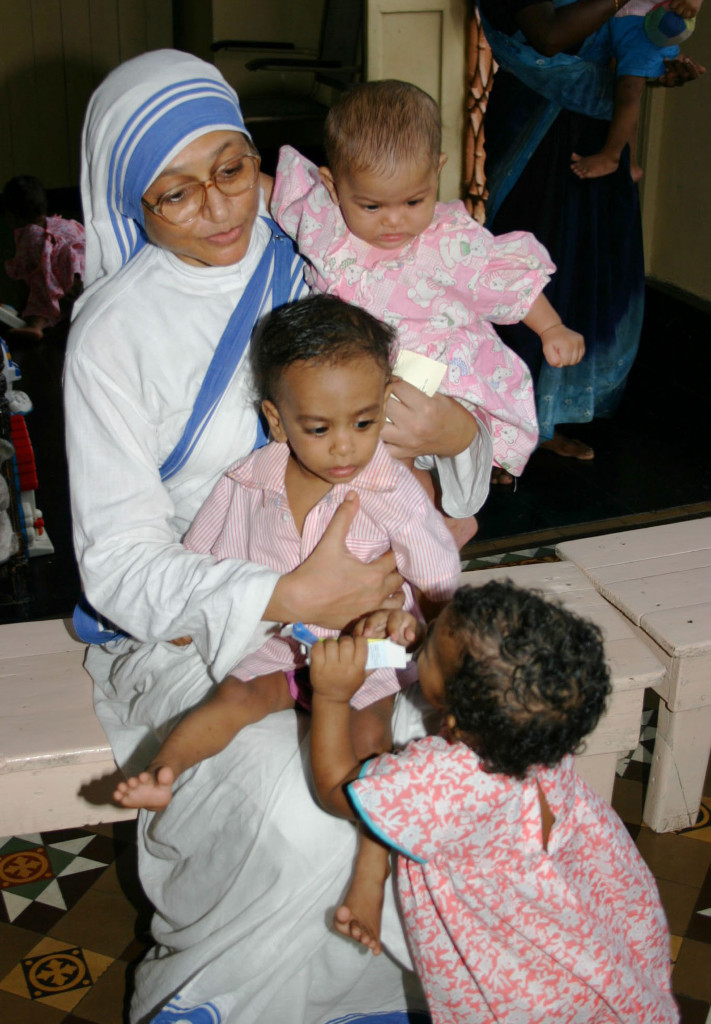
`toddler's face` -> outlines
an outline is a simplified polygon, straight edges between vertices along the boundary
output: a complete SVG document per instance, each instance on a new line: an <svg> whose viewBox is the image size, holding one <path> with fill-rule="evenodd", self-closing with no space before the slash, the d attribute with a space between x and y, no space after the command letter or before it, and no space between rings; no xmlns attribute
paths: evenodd
<svg viewBox="0 0 711 1024"><path fill-rule="evenodd" d="M307 479L317 478L331 485L348 482L355 478L373 456L385 418L384 410L387 393L385 373L379 364L369 356L359 356L353 359L332 365L303 361L292 364L285 369L279 382L277 404L267 401L263 402L263 409L269 421L273 437L279 441L287 441L299 469Z"/></svg>
<svg viewBox="0 0 711 1024"><path fill-rule="evenodd" d="M327 168L321 170L322 178L334 201L339 204L347 227L355 236L379 249L398 251L423 232L432 221L436 200L439 172L446 158L442 154L438 167L433 167L428 163L403 165L391 176L361 170L345 175L336 182Z"/></svg>
<svg viewBox="0 0 711 1024"><path fill-rule="evenodd" d="M438 708L445 709L445 680L453 674L460 661L460 647L450 623L450 610L448 605L436 619L429 623L423 644L417 659L418 674L422 692L429 703Z"/></svg>

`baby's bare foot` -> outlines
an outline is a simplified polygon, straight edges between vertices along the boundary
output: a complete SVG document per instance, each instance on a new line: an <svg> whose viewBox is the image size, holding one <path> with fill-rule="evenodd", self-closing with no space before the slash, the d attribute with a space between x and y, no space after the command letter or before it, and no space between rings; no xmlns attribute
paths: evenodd
<svg viewBox="0 0 711 1024"><path fill-rule="evenodd" d="M383 895L383 883L361 877L359 881L352 883L345 897L344 904L337 908L334 915L334 927L340 933L364 945L372 951L374 955L379 955L382 950L380 935Z"/></svg>
<svg viewBox="0 0 711 1024"><path fill-rule="evenodd" d="M605 176L614 173L619 165L619 160L602 151L584 158L573 152L571 160L571 170L581 179L590 179Z"/></svg>
<svg viewBox="0 0 711 1024"><path fill-rule="evenodd" d="M116 802L127 808L144 808L150 810L161 810L169 804L172 796L172 786L175 780L175 772L169 766L162 766L154 770L144 771L136 777L132 777L119 784L113 795Z"/></svg>

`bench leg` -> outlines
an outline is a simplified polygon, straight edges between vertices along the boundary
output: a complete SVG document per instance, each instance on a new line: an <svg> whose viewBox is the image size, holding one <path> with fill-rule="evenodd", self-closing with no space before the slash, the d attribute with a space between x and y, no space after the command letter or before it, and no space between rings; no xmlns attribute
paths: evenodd
<svg viewBox="0 0 711 1024"><path fill-rule="evenodd" d="M575 767L577 772L592 789L607 802L611 804L617 763L620 752L605 753L579 756L575 758Z"/></svg>
<svg viewBox="0 0 711 1024"><path fill-rule="evenodd" d="M711 747L711 706L673 712L661 700L653 757L643 815L644 822L656 832L666 832L691 827L695 822L698 814Z"/></svg>

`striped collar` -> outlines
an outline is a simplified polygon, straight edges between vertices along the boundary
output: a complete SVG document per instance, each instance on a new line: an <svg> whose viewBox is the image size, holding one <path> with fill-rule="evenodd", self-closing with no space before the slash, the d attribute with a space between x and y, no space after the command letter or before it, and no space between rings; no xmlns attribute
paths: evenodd
<svg viewBox="0 0 711 1024"><path fill-rule="evenodd" d="M290 456L287 443L273 442L255 452L228 470L227 475L242 486L267 492L275 495L286 496L285 477L287 463ZM342 499L351 489L385 493L392 492L397 488L397 478L404 469L388 452L383 442L379 441L373 457L356 478L333 486L324 500Z"/></svg>

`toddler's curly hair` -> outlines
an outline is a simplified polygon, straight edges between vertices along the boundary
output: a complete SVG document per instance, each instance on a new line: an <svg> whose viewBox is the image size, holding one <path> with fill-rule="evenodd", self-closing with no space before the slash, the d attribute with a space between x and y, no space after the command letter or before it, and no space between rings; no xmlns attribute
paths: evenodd
<svg viewBox="0 0 711 1024"><path fill-rule="evenodd" d="M600 629L593 623L578 616L536 592L517 587L510 581L493 581L481 587L460 587L448 608L448 624L461 644L462 659L454 673L445 682L447 709L455 717L457 728L483 761L486 770L523 778L532 765L554 766L564 755L577 752L584 737L594 729L603 711L611 688Z"/></svg>

